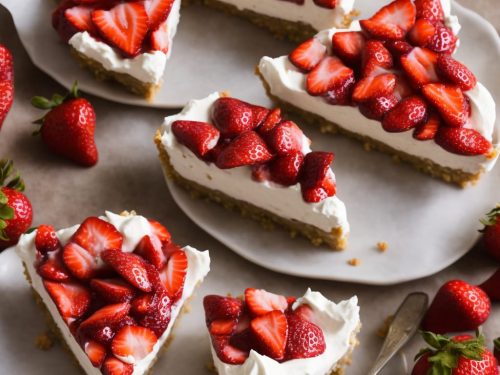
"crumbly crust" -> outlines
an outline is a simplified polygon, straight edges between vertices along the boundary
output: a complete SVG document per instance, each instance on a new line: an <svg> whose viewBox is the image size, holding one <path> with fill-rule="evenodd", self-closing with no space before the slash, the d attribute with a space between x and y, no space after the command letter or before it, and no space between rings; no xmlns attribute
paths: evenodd
<svg viewBox="0 0 500 375"><path fill-rule="evenodd" d="M317 246L326 244L335 250L341 250L345 248L347 244L347 236L341 227L335 228L330 232L323 231L311 225L290 220L280 217L265 210L243 201L237 200L222 193L222 192L209 189L183 177L177 173L170 163L169 157L161 142L161 134L158 130L155 137L155 142L158 148L161 164L166 175L177 184L192 194L193 197L207 199L221 205L227 209L238 211L244 216L259 222L265 229L273 229L275 223L288 230L293 238L299 234L309 239L313 245Z"/></svg>

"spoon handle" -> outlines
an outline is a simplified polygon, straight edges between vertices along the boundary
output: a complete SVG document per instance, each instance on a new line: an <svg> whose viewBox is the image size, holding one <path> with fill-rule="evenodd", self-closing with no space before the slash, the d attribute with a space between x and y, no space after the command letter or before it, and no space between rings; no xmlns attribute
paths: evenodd
<svg viewBox="0 0 500 375"><path fill-rule="evenodd" d="M427 309L428 305L428 297L426 293L416 292L408 295L401 305L396 313L392 322L389 328L388 333L381 350L372 368L367 375L377 375L385 366L389 361L416 332Z"/></svg>

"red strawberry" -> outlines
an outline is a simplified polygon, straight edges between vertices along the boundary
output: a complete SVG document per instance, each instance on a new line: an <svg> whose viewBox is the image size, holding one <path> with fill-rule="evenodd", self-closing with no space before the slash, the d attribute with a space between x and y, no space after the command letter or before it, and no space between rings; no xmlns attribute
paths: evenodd
<svg viewBox="0 0 500 375"><path fill-rule="evenodd" d="M160 273L160 279L168 294L176 302L182 295L184 283L186 277L188 265L188 260L185 251L177 251L171 255L166 266Z"/></svg>
<svg viewBox="0 0 500 375"><path fill-rule="evenodd" d="M255 165L251 167L252 171L252 175L251 176L254 181L259 182L270 180L270 172L268 164L261 164L259 165Z"/></svg>
<svg viewBox="0 0 500 375"><path fill-rule="evenodd" d="M229 320L215 320L209 323L209 331L211 335L232 335L237 325L237 321L235 320L227 319Z"/></svg>
<svg viewBox="0 0 500 375"><path fill-rule="evenodd" d="M466 66L452 58L451 55L443 54L438 57L437 64L438 71L440 76L445 79L451 83L458 85L463 91L467 91L475 87L477 80L473 73L469 70Z"/></svg>
<svg viewBox="0 0 500 375"><path fill-rule="evenodd" d="M314 96L322 95L333 89L342 85L347 81L352 79L354 76L353 70L344 65L340 59L334 56L327 56L307 75L306 88L308 93Z"/></svg>
<svg viewBox="0 0 500 375"><path fill-rule="evenodd" d="M229 343L233 346L245 352L248 352L258 346L253 342L255 341L250 329L249 330L250 322L249 318L247 326L248 327L237 333L238 327L237 325L236 331L230 338ZM238 322L238 326L239 324L241 322Z"/></svg>
<svg viewBox="0 0 500 375"><path fill-rule="evenodd" d="M336 191L336 187L332 175L330 168L330 165L333 161L334 157L333 153L321 152L310 152L305 157L301 173L299 177L299 181L301 185L302 194L305 201L311 203L318 202L329 197L334 195Z"/></svg>
<svg viewBox="0 0 500 375"><path fill-rule="evenodd" d="M271 130L266 137L267 143L271 150L273 150L277 155L282 156L301 150L304 139L304 135L301 129L292 121L284 121Z"/></svg>
<svg viewBox="0 0 500 375"><path fill-rule="evenodd" d="M90 253L96 259L100 256L103 251L110 249L121 249L123 238L122 234L110 223L96 217L89 217L83 221L83 222L74 234L71 240Z"/></svg>
<svg viewBox="0 0 500 375"><path fill-rule="evenodd" d="M364 78L357 82L355 85L352 97L353 101L358 102L362 102L374 99L378 97L391 95L394 90L396 82L396 75L388 73L390 74L383 74L376 76L372 76Z"/></svg>
<svg viewBox="0 0 500 375"><path fill-rule="evenodd" d="M80 324L80 329L85 331L103 327L116 325L126 317L130 310L131 305L127 302L109 305L108 305L96 311L86 319Z"/></svg>
<svg viewBox="0 0 500 375"><path fill-rule="evenodd" d="M483 247L487 253L500 262L500 206L497 206L488 213L486 218L480 221L485 226L481 232L483 233L482 243Z"/></svg>
<svg viewBox="0 0 500 375"><path fill-rule="evenodd" d="M283 296L271 293L261 289L247 288L245 291L245 301L248 309L252 315L257 316L263 315L274 310L278 310L283 312L287 309L288 305L286 298Z"/></svg>
<svg viewBox="0 0 500 375"><path fill-rule="evenodd" d="M14 98L14 85L12 81L6 81L0 81L0 130L6 117L9 112L13 102Z"/></svg>
<svg viewBox="0 0 500 375"><path fill-rule="evenodd" d="M403 99L404 98L415 94L416 93L411 86L409 82L406 78L404 74L397 74L396 84L394 90L394 96L399 100Z"/></svg>
<svg viewBox="0 0 500 375"><path fill-rule="evenodd" d="M183 120L173 121L172 130L178 142L184 145L197 155L201 157L205 155L218 144L220 133L213 125L203 122Z"/></svg>
<svg viewBox="0 0 500 375"><path fill-rule="evenodd" d="M360 21L361 27L372 36L379 39L388 39L392 40L403 39L406 34L411 28L415 22L416 11L413 2L410 0L396 0L380 9L376 14L369 19Z"/></svg>
<svg viewBox="0 0 500 375"><path fill-rule="evenodd" d="M427 45L429 49L439 53L447 53L452 54L455 50L457 39L451 29L441 24L436 25L436 30L431 40Z"/></svg>
<svg viewBox="0 0 500 375"><path fill-rule="evenodd" d="M171 235L169 231L162 224L157 221L151 220L149 220L153 234L163 243L169 243L171 240Z"/></svg>
<svg viewBox="0 0 500 375"><path fill-rule="evenodd" d="M321 7L329 9L334 9L337 5L337 0L313 0L315 4Z"/></svg>
<svg viewBox="0 0 500 375"><path fill-rule="evenodd" d="M344 63L352 67L356 66L361 62L362 52L364 49L366 39L362 32L336 32L332 38L332 50L333 54L341 58Z"/></svg>
<svg viewBox="0 0 500 375"><path fill-rule="evenodd" d="M14 81L14 73L13 60L12 55L8 48L4 45L0 44L0 82L7 81Z"/></svg>
<svg viewBox="0 0 500 375"><path fill-rule="evenodd" d="M162 335L169 325L171 319L172 301L167 292L163 287L159 287L154 293L148 301L148 308L143 315L138 321L141 326L151 329L159 338Z"/></svg>
<svg viewBox="0 0 500 375"><path fill-rule="evenodd" d="M140 256L154 266L159 270L165 265L167 260L162 248L162 244L160 240L154 236L145 235L141 240L135 248L134 253Z"/></svg>
<svg viewBox="0 0 500 375"><path fill-rule="evenodd" d="M64 247L62 255L64 263L69 270L71 271L72 275L79 279L89 279L95 276L97 270L99 266L95 260L96 258L84 248L73 242L70 242Z"/></svg>
<svg viewBox="0 0 500 375"><path fill-rule="evenodd" d="M252 105L246 102L234 98L226 97L222 97L217 99L212 108L212 116L215 126L219 129L222 136L232 138L237 136L256 127L254 120Z"/></svg>
<svg viewBox="0 0 500 375"><path fill-rule="evenodd" d="M303 165L304 157L301 151L295 151L287 155L279 157L271 161L269 168L270 170L270 176L271 180L277 183L285 186L289 186L294 185L298 182L298 178L302 165Z"/></svg>
<svg viewBox="0 0 500 375"><path fill-rule="evenodd" d="M149 19L143 2L131 2L127 3L121 3L108 10L99 9L92 12L92 20L99 32L101 36L114 46L127 57L134 57L140 53L143 41L149 29Z"/></svg>
<svg viewBox="0 0 500 375"><path fill-rule="evenodd" d="M444 22L444 14L441 3L441 0L415 0L416 14L417 18L423 18L431 21L435 23Z"/></svg>
<svg viewBox="0 0 500 375"><path fill-rule="evenodd" d="M174 0L144 0L144 6L149 19L149 25L151 29L155 29L163 22L167 19L170 13Z"/></svg>
<svg viewBox="0 0 500 375"><path fill-rule="evenodd" d="M473 156L474 155L483 155L488 153L492 149L492 144L477 131L473 129L463 128L441 127L438 131L435 138L436 143L449 152L461 155Z"/></svg>
<svg viewBox="0 0 500 375"><path fill-rule="evenodd" d="M413 133L413 137L421 141L429 140L434 139L440 126L442 125L440 117L436 113L432 113L428 116L427 120L416 127Z"/></svg>
<svg viewBox="0 0 500 375"><path fill-rule="evenodd" d="M88 357L94 367L100 368L105 359L106 353L106 347L99 343L91 340L86 342L82 345L84 350Z"/></svg>
<svg viewBox="0 0 500 375"><path fill-rule="evenodd" d="M57 250L61 246L58 238L53 227L49 225L40 225L37 229L35 240L35 247L41 254L45 254L49 252Z"/></svg>
<svg viewBox="0 0 500 375"><path fill-rule="evenodd" d="M415 24L408 34L408 37L412 44L421 47L425 47L431 42L436 31L436 26L430 21L426 19L417 19Z"/></svg>
<svg viewBox="0 0 500 375"><path fill-rule="evenodd" d="M296 309L291 312L292 315L295 315L306 321L312 321L314 315L313 311L310 306L306 304L301 304L303 305L299 305Z"/></svg>
<svg viewBox="0 0 500 375"><path fill-rule="evenodd" d="M44 286L54 302L63 318L80 318L86 313L90 305L91 299L90 291L85 287L79 284L72 282L61 283L49 281L43 281Z"/></svg>
<svg viewBox="0 0 500 375"><path fill-rule="evenodd" d="M427 105L423 99L418 96L412 96L405 98L401 101L384 116L382 123L383 128L388 132L403 132L413 128L425 121L428 112Z"/></svg>
<svg viewBox="0 0 500 375"><path fill-rule="evenodd" d="M259 352L274 359L279 360L283 359L285 354L285 349L287 341L288 331L288 325L286 316L282 311L274 310L253 319L250 324L250 330L258 345Z"/></svg>
<svg viewBox="0 0 500 375"><path fill-rule="evenodd" d="M94 279L90 281L90 286L101 298L107 302L112 304L117 303L130 301L134 297L135 293L134 289L129 285L120 279Z"/></svg>
<svg viewBox="0 0 500 375"><path fill-rule="evenodd" d="M204 297L203 304L207 323L215 320L219 320L238 319L241 314L243 310L243 303L240 299L229 297L225 297L214 295L208 295Z"/></svg>
<svg viewBox="0 0 500 375"><path fill-rule="evenodd" d="M101 253L102 260L112 268L128 282L142 291L146 292L150 292L153 287L152 282L149 277L145 261L137 255L129 253L125 253L120 250L114 249L110 249Z"/></svg>
<svg viewBox="0 0 500 375"><path fill-rule="evenodd" d="M169 50L169 46L170 40L169 42L168 28L166 23L162 23L158 28L151 32L150 38L151 48L154 51L160 51L167 54Z"/></svg>
<svg viewBox="0 0 500 375"><path fill-rule="evenodd" d="M61 249L56 251L52 251L46 254L45 258L37 267L37 271L40 276L44 279L54 281L66 281L70 279L70 275L68 271L62 261L61 256Z"/></svg>
<svg viewBox="0 0 500 375"><path fill-rule="evenodd" d="M398 104L398 99L392 94L386 96L381 96L371 100L364 102L359 105L359 109L364 116L368 118L381 121L385 114L388 112Z"/></svg>
<svg viewBox="0 0 500 375"><path fill-rule="evenodd" d="M274 109L270 111L270 112L262 123L257 130L259 134L264 135L266 134L282 121L281 110L280 108L274 108Z"/></svg>
<svg viewBox="0 0 500 375"><path fill-rule="evenodd" d="M351 105L351 101L352 93L355 83L354 76L353 78L348 79L339 86L329 91L325 94L325 98L328 103L335 105Z"/></svg>
<svg viewBox="0 0 500 375"><path fill-rule="evenodd" d="M158 339L153 331L147 328L138 326L125 326L115 335L111 344L111 349L114 355L126 363L134 364L143 359L151 352Z"/></svg>
<svg viewBox="0 0 500 375"><path fill-rule="evenodd" d="M299 316L295 314L291 314L287 316L288 328L288 339L286 345L286 360L294 359L309 358L318 356L324 353L326 346L324 336L321 328L307 320L303 319Z"/></svg>
<svg viewBox="0 0 500 375"><path fill-rule="evenodd" d="M425 97L438 111L448 126L455 127L462 127L466 122L468 117L468 113L463 93L459 87L452 85L447 85L439 83L428 84L423 87L422 92Z"/></svg>
<svg viewBox="0 0 500 375"><path fill-rule="evenodd" d="M248 351L243 351L233 346L229 342L229 336L212 336L211 339L214 350L221 361L228 364L234 365L238 365L243 364L248 357L249 354Z"/></svg>
<svg viewBox="0 0 500 375"><path fill-rule="evenodd" d="M450 332L474 330L486 321L490 314L491 308L491 304L487 295L479 288L460 280L453 280L444 284L437 293L422 322L422 328L429 331L440 334Z"/></svg>
<svg viewBox="0 0 500 375"><path fill-rule="evenodd" d="M73 26L76 32L87 31L92 35L96 35L97 31L92 21L91 15L94 7L84 6L77 6L65 10L64 14L64 18Z"/></svg>
<svg viewBox="0 0 500 375"><path fill-rule="evenodd" d="M362 76L365 77L378 74L372 74L379 69L377 68L390 69L393 65L393 61L391 53L387 50L382 42L377 40L370 40L366 42L365 47L362 54L363 56L363 61Z"/></svg>
<svg viewBox="0 0 500 375"><path fill-rule="evenodd" d="M320 61L322 60L326 53L327 48L318 39L314 38L310 38L301 44L289 55L289 59L296 67L305 71L309 71L319 64Z"/></svg>
<svg viewBox="0 0 500 375"><path fill-rule="evenodd" d="M491 301L497 302L500 301L500 267L492 276L480 285L479 286L489 297Z"/></svg>
<svg viewBox="0 0 500 375"><path fill-rule="evenodd" d="M221 151L216 161L217 166L222 169L226 169L249 165L259 164L268 162L272 157L272 155L268 149L266 144L262 138L254 131L249 131L242 134L235 139Z"/></svg>
<svg viewBox="0 0 500 375"><path fill-rule="evenodd" d="M37 96L32 99L32 104L37 108L50 110L45 116L35 122L41 124L40 132L43 141L51 151L71 160L83 166L92 166L96 164L98 160L98 154L94 139L95 125L96 118L94 110L92 106L86 99L78 98L78 92L76 82L70 93L63 97L59 95L54 95L52 100Z"/></svg>
<svg viewBox="0 0 500 375"><path fill-rule="evenodd" d="M134 366L130 364L125 363L121 361L115 357L109 355L105 360L101 369L104 375L132 375L134 370Z"/></svg>
<svg viewBox="0 0 500 375"><path fill-rule="evenodd" d="M388 41L385 43L385 47L391 52L394 58L399 58L404 55L410 52L413 48L413 46L408 43L409 42L398 40L394 40L396 41Z"/></svg>
<svg viewBox="0 0 500 375"><path fill-rule="evenodd" d="M256 128L261 126L262 124L266 119L270 113L272 111L267 108L261 106L255 105L251 105L251 108L253 116L253 127Z"/></svg>
<svg viewBox="0 0 500 375"><path fill-rule="evenodd" d="M436 67L438 56L436 53L424 48L416 47L409 53L401 57L401 64L409 79L416 88L419 88L426 84L440 81L436 72Z"/></svg>

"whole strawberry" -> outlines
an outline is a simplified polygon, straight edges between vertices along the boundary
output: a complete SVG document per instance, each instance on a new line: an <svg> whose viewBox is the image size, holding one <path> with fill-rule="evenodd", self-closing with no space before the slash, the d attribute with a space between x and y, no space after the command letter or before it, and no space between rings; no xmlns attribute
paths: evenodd
<svg viewBox="0 0 500 375"><path fill-rule="evenodd" d="M444 284L437 293L422 322L422 329L428 331L440 334L451 332L475 330L487 320L491 311L491 303L489 298L485 292L478 287L469 284L464 281L458 280L453 280Z"/></svg>
<svg viewBox="0 0 500 375"><path fill-rule="evenodd" d="M489 297L491 301L496 301L494 302L500 301L500 267L493 275L480 285L479 286Z"/></svg>
<svg viewBox="0 0 500 375"><path fill-rule="evenodd" d="M30 202L26 196L21 192L24 190L24 184L21 178L16 173L12 178L13 166L13 162L9 160L0 160L0 250L3 250L10 246L16 244L20 236L31 226L32 220L32 207Z"/></svg>
<svg viewBox="0 0 500 375"><path fill-rule="evenodd" d="M12 56L10 52L4 45L0 44L0 130L13 102L14 92L14 76L13 61Z"/></svg>
<svg viewBox="0 0 500 375"><path fill-rule="evenodd" d="M39 131L44 142L50 150L57 154L67 158L83 166L92 166L96 164L98 160L98 153L94 139L96 117L92 105L85 99L79 97L76 81L70 92L64 97L55 93L50 100L43 97L37 96L32 99L32 104L37 108L50 110L44 117L34 122L42 125Z"/></svg>
<svg viewBox="0 0 500 375"><path fill-rule="evenodd" d="M454 375L497 375L499 374L497 361L491 352L484 346L484 336L473 337L469 335L456 336L451 338L434 334L430 332L423 332L422 334L425 341L429 344L430 348L422 349L415 359L417 360L411 375L427 375L431 374Z"/></svg>
<svg viewBox="0 0 500 375"><path fill-rule="evenodd" d="M480 222L486 226L480 231L483 233L482 243L484 248L486 252L499 261L500 261L500 205L490 211L487 215L485 219Z"/></svg>

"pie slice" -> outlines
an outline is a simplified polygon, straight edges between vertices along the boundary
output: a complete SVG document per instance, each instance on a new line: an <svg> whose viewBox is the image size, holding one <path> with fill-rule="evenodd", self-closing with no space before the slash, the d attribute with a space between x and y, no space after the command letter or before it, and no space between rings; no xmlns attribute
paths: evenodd
<svg viewBox="0 0 500 375"><path fill-rule="evenodd" d="M23 262L26 276L31 285L37 302L45 311L52 330L73 355L75 360L86 374L99 374L142 375L148 373L159 356L161 349L166 347L172 338L171 332L185 305L209 271L210 261L208 251L201 252L189 246L181 248L171 241L170 233L159 223L134 214L118 215L108 212L102 217L88 217L82 224L55 232L52 226L42 225L33 232L22 236L15 250Z"/></svg>
<svg viewBox="0 0 500 375"><path fill-rule="evenodd" d="M159 150L161 163L165 174L182 187L200 196L205 197L228 208L233 208L267 226L275 223L286 228L293 234L301 234L317 245L325 243L334 249L344 249L349 231L344 203L337 197L335 176L330 168L334 155L330 152L310 151L310 141L296 123L283 118L279 108L269 109L255 105L215 92L204 99L190 101L179 114L167 117L157 133L155 141Z"/></svg>
<svg viewBox="0 0 500 375"><path fill-rule="evenodd" d="M215 369L219 375L250 374L267 374L280 375L297 374L320 375L337 375L344 374L344 368L351 362L351 355L358 342L356 337L361 327L357 297L336 304L324 297L321 293L307 290L302 298L288 297L271 293L261 289L247 288L242 299L215 295L209 295L204 298L204 303L206 322L211 339L211 349Z"/></svg>
<svg viewBox="0 0 500 375"><path fill-rule="evenodd" d="M63 42L68 44L72 53L83 67L87 68L100 80L112 80L118 82L131 92L151 100L161 85L166 63L172 51L172 44L179 20L180 0L138 0L125 2L113 0L62 0L52 15L52 24Z"/></svg>
<svg viewBox="0 0 500 375"><path fill-rule="evenodd" d="M495 123L495 103L491 95L466 66L451 57L459 43L457 35L460 26L456 17L451 15L449 2L437 0L397 0L382 8L370 18L355 22L347 29L331 29L325 30L298 46L290 55L276 58L263 57L258 67L258 72L270 97L285 109L301 115L327 132L339 131L362 141L367 149L375 149L391 154L395 159L408 162L419 170L449 182L464 186L479 180L481 174L492 169L498 157L499 128Z"/></svg>

